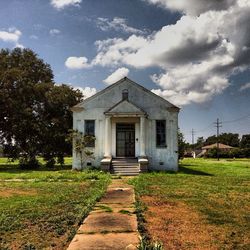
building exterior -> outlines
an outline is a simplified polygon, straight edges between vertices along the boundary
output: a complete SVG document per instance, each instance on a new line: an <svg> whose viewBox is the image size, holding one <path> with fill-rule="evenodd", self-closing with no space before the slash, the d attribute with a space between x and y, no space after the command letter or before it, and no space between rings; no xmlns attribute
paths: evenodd
<svg viewBox="0 0 250 250"><path fill-rule="evenodd" d="M109 170L112 165L112 160L124 158L132 158L138 161L139 170L144 172L147 168L158 170L169 170L178 171L178 141L177 137L178 125L178 116L179 108L172 104L131 80L126 77L122 79L73 107L73 129L81 132L87 135L94 135L96 139L94 144L90 148L94 153L94 158L87 165L100 166L105 170ZM81 169L80 158L73 149L73 169Z"/></svg>
<svg viewBox="0 0 250 250"><path fill-rule="evenodd" d="M218 148L222 151L229 151L234 148L234 147L220 143L219 142L217 146L217 143L215 143L213 144L202 147L202 151L203 155L205 154L210 150L214 148L217 148L218 145Z"/></svg>

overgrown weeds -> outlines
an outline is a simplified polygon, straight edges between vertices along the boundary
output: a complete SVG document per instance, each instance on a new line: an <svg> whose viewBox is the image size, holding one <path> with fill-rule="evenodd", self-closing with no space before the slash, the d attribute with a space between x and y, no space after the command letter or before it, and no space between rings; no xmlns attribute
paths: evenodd
<svg viewBox="0 0 250 250"><path fill-rule="evenodd" d="M76 172L63 170L63 172L57 171L53 172L49 171L33 171L25 172L23 178L12 182L10 178L8 182L0 182L1 191L16 190L6 197L0 195L0 233L1 237L0 242L0 249L14 249L18 248L23 249L42 249L49 248L64 249L74 236L77 229L94 205L97 200L99 200L106 190L111 178L109 174L100 173L96 171ZM25 181L25 178L30 178L34 180L36 178L40 181ZM0 180L4 174L0 172ZM33 193L29 194L30 189Z"/></svg>
<svg viewBox="0 0 250 250"><path fill-rule="evenodd" d="M193 242L195 238L195 229L193 235L190 235L189 229L184 226L188 224L192 228L202 228L204 237L199 240L204 240L210 249L247 249L250 243L249 242L250 235L247 229L250 227L249 220L249 201L250 161L245 159L235 160L221 159L219 162L212 159L183 159L181 163L179 172L175 174L170 174L166 172L153 172L140 175L129 182L135 186L137 201L137 213L140 232L145 238L146 242L151 237L163 242L165 248L178 249L191 249L186 242L192 242L192 248L199 248L203 242ZM185 209L182 212L192 211L193 215L196 220L192 221L187 214L187 217L182 216L181 209ZM178 218L183 225L182 230L186 231L180 235L184 237L177 237L180 233L177 226ZM179 207L180 214L177 213L177 204ZM147 204L141 204L144 199ZM144 197L151 197L148 201ZM147 216L148 221L145 220L145 213ZM151 225L158 222L157 226ZM158 219L159 213L162 219ZM162 233L157 232L162 229Z"/></svg>

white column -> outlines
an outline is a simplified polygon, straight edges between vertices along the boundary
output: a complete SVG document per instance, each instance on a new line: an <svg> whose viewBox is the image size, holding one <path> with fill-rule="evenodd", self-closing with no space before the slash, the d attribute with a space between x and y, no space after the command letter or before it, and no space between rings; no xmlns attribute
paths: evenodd
<svg viewBox="0 0 250 250"><path fill-rule="evenodd" d="M105 144L104 157L111 157L111 142L112 144L111 135L111 117L107 116L105 119L105 142L104 142Z"/></svg>
<svg viewBox="0 0 250 250"><path fill-rule="evenodd" d="M145 117L140 117L140 156L142 157L146 156L145 151Z"/></svg>

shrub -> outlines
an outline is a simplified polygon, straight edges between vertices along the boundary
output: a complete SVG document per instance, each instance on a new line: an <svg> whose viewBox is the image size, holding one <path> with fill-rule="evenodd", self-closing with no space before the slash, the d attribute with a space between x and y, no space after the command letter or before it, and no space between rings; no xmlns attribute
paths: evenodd
<svg viewBox="0 0 250 250"><path fill-rule="evenodd" d="M219 149L219 157L222 158L249 158L250 156L250 148L243 148L245 149L237 148L232 148L234 149L227 150L227 151ZM210 149L205 156L209 158L216 158L217 156L217 149L215 148L211 149Z"/></svg>
<svg viewBox="0 0 250 250"><path fill-rule="evenodd" d="M35 158L30 158L22 157L21 159L20 157L19 166L22 169L36 169L40 167L40 165L37 159Z"/></svg>
<svg viewBox="0 0 250 250"><path fill-rule="evenodd" d="M54 167L56 162L54 158L50 159L46 162L46 167L51 168L53 168Z"/></svg>

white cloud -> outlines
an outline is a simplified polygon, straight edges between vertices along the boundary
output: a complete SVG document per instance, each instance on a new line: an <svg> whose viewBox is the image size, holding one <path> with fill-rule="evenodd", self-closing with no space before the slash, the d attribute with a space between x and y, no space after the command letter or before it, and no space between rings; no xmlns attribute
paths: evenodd
<svg viewBox="0 0 250 250"><path fill-rule="evenodd" d="M61 33L61 31L57 29L52 29L49 31L50 35L55 36L53 35L57 35Z"/></svg>
<svg viewBox="0 0 250 250"><path fill-rule="evenodd" d="M57 9L58 10L60 10L66 7L71 6L80 6L80 3L83 1L81 0L51 0L51 5Z"/></svg>
<svg viewBox="0 0 250 250"><path fill-rule="evenodd" d="M148 41L144 37L132 35L126 40L119 38L109 39L101 41L96 41L96 45L98 48L98 53L92 62L94 65L109 66L121 64L126 64L137 67L142 67L149 66L151 62L150 61L146 61L140 57L134 55L137 53L137 52L148 45Z"/></svg>
<svg viewBox="0 0 250 250"><path fill-rule="evenodd" d="M65 62L65 66L70 69L80 69L89 68L91 65L88 64L88 59L85 57L68 57L66 61Z"/></svg>
<svg viewBox="0 0 250 250"><path fill-rule="evenodd" d="M103 31L107 31L111 30L124 32L127 33L140 34L144 34L145 32L145 30L141 30L127 25L127 20L123 18L118 17L114 17L113 20L109 20L108 18L103 18L99 17L98 19L97 17L97 27L98 27Z"/></svg>
<svg viewBox="0 0 250 250"><path fill-rule="evenodd" d="M248 89L250 89L250 82L248 83L247 83L242 86L241 86L239 90L242 91Z"/></svg>
<svg viewBox="0 0 250 250"><path fill-rule="evenodd" d="M109 85L110 85L116 82L122 78L127 76L129 73L129 69L128 69L124 67L120 68L119 68L105 79L104 82Z"/></svg>
<svg viewBox="0 0 250 250"><path fill-rule="evenodd" d="M22 34L21 31L15 28L9 28L8 31L0 31L0 40L5 41L3 42L7 42L16 43L17 44Z"/></svg>
<svg viewBox="0 0 250 250"><path fill-rule="evenodd" d="M84 97L84 99L88 98L97 93L97 92L96 88L86 87L85 88L79 87L74 87L75 91L77 89L81 91Z"/></svg>
<svg viewBox="0 0 250 250"><path fill-rule="evenodd" d="M161 74L155 74L151 76L152 80L157 84L159 89L153 91L170 100L177 105L184 105L192 103L199 103L211 100L213 96L221 93L230 85L229 78L232 74L236 74L249 68L250 62L250 33L248 32L250 28L250 1L244 0L236 1L222 1L223 5L217 6L215 1L210 1L215 5L208 7L207 1L200 1L200 5L204 11L197 16L192 13L183 15L175 24L162 27L162 29L147 36L137 35L133 34L127 39L118 38L108 39L101 41L96 41L97 50L97 54L90 64L112 67L121 67L125 65L136 68L157 67L161 69ZM105 81L111 82L108 77ZM229 8L228 3L233 3ZM192 0L191 3L197 2ZM155 0L155 3L160 1Z"/></svg>
<svg viewBox="0 0 250 250"><path fill-rule="evenodd" d="M196 103L202 103L211 99L213 97L207 93L201 93L194 91L190 91L186 93L184 92L177 92L173 90L166 90L156 89L152 89L151 91L156 94L166 99L176 105L182 106L187 105L194 101L194 98Z"/></svg>
<svg viewBox="0 0 250 250"><path fill-rule="evenodd" d="M18 43L14 46L17 48L24 49L25 48L24 45Z"/></svg>
<svg viewBox="0 0 250 250"><path fill-rule="evenodd" d="M198 15L207 11L214 10L218 10L218 11L226 9L235 4L236 0L185 0L146 0L147 2L158 5L170 10L182 12L192 15Z"/></svg>
<svg viewBox="0 0 250 250"><path fill-rule="evenodd" d="M6 32L6 30L2 30L2 32L0 29L0 41L12 43L14 44L14 47L24 48L24 47L19 41L22 34L22 32L14 27L9 28Z"/></svg>
<svg viewBox="0 0 250 250"><path fill-rule="evenodd" d="M137 67L143 67L156 66L165 67L182 63L190 62L190 59L198 61L205 57L209 56L212 50L219 46L224 47L229 44L222 43L217 24L214 22L214 26L210 24L213 19L216 18L216 14L207 14L197 18L188 16L184 16L174 25L164 26L162 29L151 36L147 37L133 35L126 39L117 38L98 41L96 43L99 52L94 60L94 63L105 66L122 63Z"/></svg>

